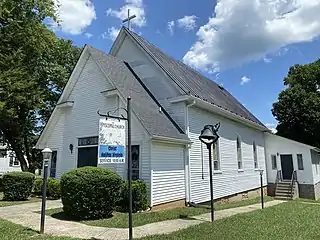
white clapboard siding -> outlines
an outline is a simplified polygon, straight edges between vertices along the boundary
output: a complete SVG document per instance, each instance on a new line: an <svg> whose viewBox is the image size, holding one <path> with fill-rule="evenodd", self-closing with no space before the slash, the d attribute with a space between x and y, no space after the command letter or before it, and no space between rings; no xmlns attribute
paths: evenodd
<svg viewBox="0 0 320 240"><path fill-rule="evenodd" d="M317 174L316 173L316 169L313 167L311 157L310 146L275 135L267 133L265 134L267 161L268 183L275 183L276 179L277 170L281 170L281 165L280 154L292 154L294 170L297 170L297 177L299 184L314 184L314 178ZM297 154L302 154L303 160L304 170L298 170ZM277 169L272 169L272 164L271 155L276 155L277 161ZM278 157L277 152L279 155Z"/></svg>
<svg viewBox="0 0 320 240"><path fill-rule="evenodd" d="M219 142L220 157L221 171L213 174L213 190L215 199L228 196L256 188L260 187L259 172L254 169L253 150L253 141L256 141L258 156L259 168L265 169L264 141L263 137L263 133L247 127L214 114L192 106L189 110L189 137L192 142L191 148L189 152L190 158L190 201L195 203L204 202L210 200L209 181L209 172L208 151L205 145L200 142L199 135L204 125L209 124L222 123L218 134L220 135ZM242 146L243 172L238 172L236 153L236 142L237 134L241 135ZM266 185L266 176L264 171L264 185Z"/></svg>
<svg viewBox="0 0 320 240"><path fill-rule="evenodd" d="M5 146L0 146L3 148L0 148L0 175L1 175L8 172L17 171L21 171L20 163L18 166L12 165L14 166L10 166L10 155L12 151L6 149ZM1 154L5 152L8 155L4 156Z"/></svg>
<svg viewBox="0 0 320 240"><path fill-rule="evenodd" d="M183 146L179 145L175 145L165 144L153 142L152 147L152 154L151 152L152 160L151 166L152 168L152 201L153 205L164 203L177 200L185 199L185 186L184 163L184 151Z"/></svg>
<svg viewBox="0 0 320 240"><path fill-rule="evenodd" d="M60 116L55 124L55 126L50 136L46 145L50 147L53 151L57 151L57 160L56 173L56 177L60 176L60 170L63 166L61 165L65 164L59 159L63 159L62 151L63 147L64 126L65 124L65 109L57 109L58 112ZM72 165L72 163L68 164ZM70 162L65 163L67 164Z"/></svg>
<svg viewBox="0 0 320 240"><path fill-rule="evenodd" d="M91 57L89 57L80 74L79 77L70 94L66 100L70 101L74 101L74 107L66 108L54 128L48 142L48 146L54 149L58 150L57 169L57 179L64 172L77 167L77 160L78 138L93 136L98 136L98 124L100 116L96 113L98 109L103 113L124 105L117 96L106 97L100 92L112 89L113 88L109 81L107 80ZM132 131L132 143L140 145L140 177L145 180L150 190L150 163L149 138L139 122L133 114ZM119 173L126 180L127 164L111 164L102 166L113 169ZM70 143L74 145L74 149L71 154L69 147Z"/></svg>

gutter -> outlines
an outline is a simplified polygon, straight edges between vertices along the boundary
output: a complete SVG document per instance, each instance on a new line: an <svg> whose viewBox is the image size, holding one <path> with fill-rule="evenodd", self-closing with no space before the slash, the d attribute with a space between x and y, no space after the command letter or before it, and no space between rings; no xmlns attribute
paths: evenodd
<svg viewBox="0 0 320 240"><path fill-rule="evenodd" d="M190 168L190 147L187 147L185 150L185 174L186 180L185 178L186 192L186 201L189 202L191 198L191 184L190 175L191 177ZM191 103L187 103L186 105L185 118L185 131L188 137L189 137L189 108L196 104L196 102L194 99Z"/></svg>
<svg viewBox="0 0 320 240"><path fill-rule="evenodd" d="M154 141L157 141L176 144L182 144L184 145L192 143L191 141L186 139L182 139L167 137L155 135L152 135L150 139Z"/></svg>

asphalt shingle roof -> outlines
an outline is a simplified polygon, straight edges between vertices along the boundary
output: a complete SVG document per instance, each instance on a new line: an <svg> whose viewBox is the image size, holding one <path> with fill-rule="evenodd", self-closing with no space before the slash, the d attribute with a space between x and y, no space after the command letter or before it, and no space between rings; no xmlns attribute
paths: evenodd
<svg viewBox="0 0 320 240"><path fill-rule="evenodd" d="M213 81L181 62L167 55L158 48L137 34L124 28L126 32L132 36L133 38L155 61L172 79L181 89L181 94L187 94L198 98L208 102L228 111L244 118L262 126L265 127L262 123L225 89L217 84Z"/></svg>
<svg viewBox="0 0 320 240"><path fill-rule="evenodd" d="M167 137L189 141L187 136L171 118L166 112L165 110L159 111L160 106L139 78L126 63L110 55L105 54L105 53L90 46L87 46L90 53L93 58L103 71L107 78L111 80L122 96L125 99L130 96L132 100L132 110L146 130L147 130L150 135L155 136Z"/></svg>

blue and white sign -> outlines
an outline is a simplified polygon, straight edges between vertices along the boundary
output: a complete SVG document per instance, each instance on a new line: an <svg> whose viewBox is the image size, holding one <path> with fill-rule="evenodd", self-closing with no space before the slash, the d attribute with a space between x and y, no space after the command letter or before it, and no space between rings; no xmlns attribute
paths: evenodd
<svg viewBox="0 0 320 240"><path fill-rule="evenodd" d="M121 163L125 163L125 120L105 119L100 119L99 124L99 139L98 160L98 164Z"/></svg>

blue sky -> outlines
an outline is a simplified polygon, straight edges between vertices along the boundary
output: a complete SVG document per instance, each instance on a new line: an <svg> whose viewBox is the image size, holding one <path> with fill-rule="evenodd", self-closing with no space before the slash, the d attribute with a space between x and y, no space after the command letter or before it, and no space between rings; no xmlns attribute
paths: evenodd
<svg viewBox="0 0 320 240"><path fill-rule="evenodd" d="M87 43L108 53L128 7L138 17L132 21L133 29L168 54L195 68L202 73L222 85L264 123L270 128L274 128L276 122L271 113L272 103L276 101L279 93L283 88L283 79L291 65L313 62L320 56L320 43L317 37L320 35L320 20L317 15L320 10L320 0L222 0L217 2L209 0L194 1L186 0L107 0L60 0L61 6L59 10L61 25L55 29L58 36L73 40L76 45L82 46Z"/></svg>

